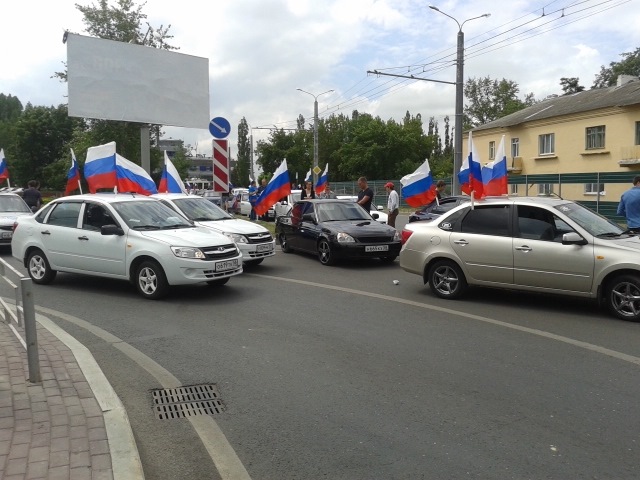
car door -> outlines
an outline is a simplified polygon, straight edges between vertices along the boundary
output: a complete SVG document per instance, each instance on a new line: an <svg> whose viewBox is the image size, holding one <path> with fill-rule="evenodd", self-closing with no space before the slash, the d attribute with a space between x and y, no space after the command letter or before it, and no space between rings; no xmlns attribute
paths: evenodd
<svg viewBox="0 0 640 480"><path fill-rule="evenodd" d="M102 235L101 227L105 225L114 225L121 226L116 219L114 214L107 206L98 203L86 202L83 207L81 228L77 237L78 242L77 251L82 270L113 275L126 276L126 235Z"/></svg>
<svg viewBox="0 0 640 480"><path fill-rule="evenodd" d="M79 219L79 214L82 206L82 202L78 201L57 202L49 212L43 223L39 227L39 234L45 254L53 268L61 268L65 269L69 268L76 269L81 265L77 251L79 243L78 238L80 231L78 227Z"/></svg>
<svg viewBox="0 0 640 480"><path fill-rule="evenodd" d="M287 222L283 224L283 228L290 246L294 249L301 249L300 233L302 226L302 216L304 209L305 203L301 202L294 204Z"/></svg>
<svg viewBox="0 0 640 480"><path fill-rule="evenodd" d="M511 208L509 204L500 204L496 205L477 205L473 209L469 208L466 213L459 218L449 238L451 247L462 263L467 279L470 283L497 284L508 285L513 283L513 240L511 236Z"/></svg>
<svg viewBox="0 0 640 480"><path fill-rule="evenodd" d="M517 210L517 218L514 236L514 284L520 286L571 292L586 292L591 290L595 261L592 245L562 245L562 233L566 233L570 226L551 211L544 208L518 205Z"/></svg>
<svg viewBox="0 0 640 480"><path fill-rule="evenodd" d="M300 249L309 252L317 252L317 242L321 226L316 222L313 221L307 218L311 217L315 218L314 204L309 202L304 204L304 206L298 237L298 244Z"/></svg>

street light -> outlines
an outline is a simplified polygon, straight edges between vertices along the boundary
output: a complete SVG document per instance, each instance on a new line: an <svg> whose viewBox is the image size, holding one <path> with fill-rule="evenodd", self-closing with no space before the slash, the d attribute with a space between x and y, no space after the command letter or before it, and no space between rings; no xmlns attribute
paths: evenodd
<svg viewBox="0 0 640 480"><path fill-rule="evenodd" d="M463 93L463 75L464 53L464 33L462 30L463 25L469 21L485 17L489 17L491 14L487 13L467 19L461 23L456 19L432 5L428 7L450 18L455 21L459 28L457 39L456 80L455 120L454 145L454 164L452 182L452 194L457 195L461 193L459 182L457 176L457 172L459 172L462 165L462 155Z"/></svg>
<svg viewBox="0 0 640 480"><path fill-rule="evenodd" d="M316 95L313 94L298 87L297 90L310 95L314 98L314 145L313 168L312 170L313 174L313 185L315 186L317 182L317 174L315 171L318 166L318 103L317 98L322 95L328 93L335 91L333 90L329 90Z"/></svg>

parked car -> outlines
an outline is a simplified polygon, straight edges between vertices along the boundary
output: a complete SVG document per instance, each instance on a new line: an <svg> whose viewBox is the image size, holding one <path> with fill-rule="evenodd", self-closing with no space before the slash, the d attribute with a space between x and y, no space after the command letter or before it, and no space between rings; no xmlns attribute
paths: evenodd
<svg viewBox="0 0 640 480"><path fill-rule="evenodd" d="M19 194L11 193L0 193L0 245L10 245L13 233L13 228L14 224L19 217L28 216L33 214L31 209Z"/></svg>
<svg viewBox="0 0 640 480"><path fill-rule="evenodd" d="M34 283L47 284L53 281L58 271L130 280L144 298L157 299L168 294L170 286L206 282L211 285L223 285L233 276L242 273L242 256L236 244L227 237L206 228L198 227L156 199L134 194L86 194L59 198L49 203L34 215L21 217L15 222L12 243L12 255L23 263Z"/></svg>
<svg viewBox="0 0 640 480"><path fill-rule="evenodd" d="M275 203L274 207L275 215L276 220L278 217L287 215L290 211L294 203L301 199L301 194L302 190L298 189L293 189L288 196Z"/></svg>
<svg viewBox="0 0 640 480"><path fill-rule="evenodd" d="M251 211L251 204L249 198L248 189L244 188L237 188L232 190L233 192L239 200L238 202L239 206L239 213L245 216L249 216ZM275 220L276 215L273 206L268 211L266 215L266 221L272 220L271 221Z"/></svg>
<svg viewBox="0 0 640 480"><path fill-rule="evenodd" d="M224 211L219 207L202 197L183 194L156 194L152 196L179 213L197 225L211 229L218 233L222 234L235 242L243 255L243 262L247 264L256 265L261 263L267 257L275 255L275 240L267 229L256 223L236 218Z"/></svg>
<svg viewBox="0 0 640 480"><path fill-rule="evenodd" d="M289 253L295 250L315 254L323 265L331 265L341 258L377 258L390 263L396 259L401 248L400 237L395 228L377 222L363 209L352 201L330 199L298 200L286 216L279 217L276 221L276 235L284 253Z"/></svg>
<svg viewBox="0 0 640 480"><path fill-rule="evenodd" d="M379 205L374 205L372 202L372 209L370 213L373 218L380 223L386 224L388 220L388 214L383 212L383 206ZM336 198L343 200L349 200L357 203L358 198L357 195L337 195Z"/></svg>
<svg viewBox="0 0 640 480"><path fill-rule="evenodd" d="M212 190L206 190L202 192L201 191L200 195L207 200L216 205L219 207L222 207L222 193L220 192L216 192Z"/></svg>
<svg viewBox="0 0 640 480"><path fill-rule="evenodd" d="M402 232L403 246L400 255L400 266L404 270L421 276L438 298L455 299L462 297L469 286L480 286L592 298L605 305L614 316L625 320L640 321L640 239L608 219L577 203L554 197L504 197L485 200L461 204L433 221L409 223Z"/></svg>
<svg viewBox="0 0 640 480"><path fill-rule="evenodd" d="M422 207L410 215L408 221L410 223L418 221L431 220L440 216L460 204L469 201L471 197L464 195L460 195L458 196L451 196L442 198L439 202L434 201L427 205Z"/></svg>

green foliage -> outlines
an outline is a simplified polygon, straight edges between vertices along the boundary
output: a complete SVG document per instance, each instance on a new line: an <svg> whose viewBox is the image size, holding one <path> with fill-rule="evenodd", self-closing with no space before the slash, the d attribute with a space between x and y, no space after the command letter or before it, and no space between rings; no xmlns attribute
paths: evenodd
<svg viewBox="0 0 640 480"><path fill-rule="evenodd" d="M6 95L0 92L0 122L15 122L19 118L23 111L23 106L19 99L11 95Z"/></svg>
<svg viewBox="0 0 640 480"><path fill-rule="evenodd" d="M237 186L243 186L248 184L250 172L251 156L251 142L249 132L249 126L244 116L238 125L238 142L237 146L238 150L236 166L231 175L231 183Z"/></svg>
<svg viewBox="0 0 640 480"><path fill-rule="evenodd" d="M576 93L583 91L586 87L579 85L579 77L574 77L568 78L563 76L560 80L560 84L565 95Z"/></svg>
<svg viewBox="0 0 640 480"><path fill-rule="evenodd" d="M515 112L534 104L535 100L532 92L526 95L524 101L518 98L519 87L516 82L503 79L501 81L493 80L489 77L478 78L470 78L464 86L464 93L469 102L464 108L464 128L468 129L487 123Z"/></svg>
<svg viewBox="0 0 640 480"><path fill-rule="evenodd" d="M622 60L618 62L611 62L608 68L601 66L600 74L596 75L592 88L602 88L616 85L618 76L623 75L629 75L637 77L640 77L640 46L633 52L621 53Z"/></svg>

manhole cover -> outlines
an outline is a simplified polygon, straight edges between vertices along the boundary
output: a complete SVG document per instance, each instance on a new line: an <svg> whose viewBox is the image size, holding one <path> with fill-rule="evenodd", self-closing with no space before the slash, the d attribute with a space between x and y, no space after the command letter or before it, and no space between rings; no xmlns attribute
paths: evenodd
<svg viewBox="0 0 640 480"><path fill-rule="evenodd" d="M212 415L221 413L224 409L220 396L214 384L205 384L201 385L186 386L168 389L162 389L152 390L153 404L154 412L157 419L168 419L181 418L199 415Z"/></svg>

